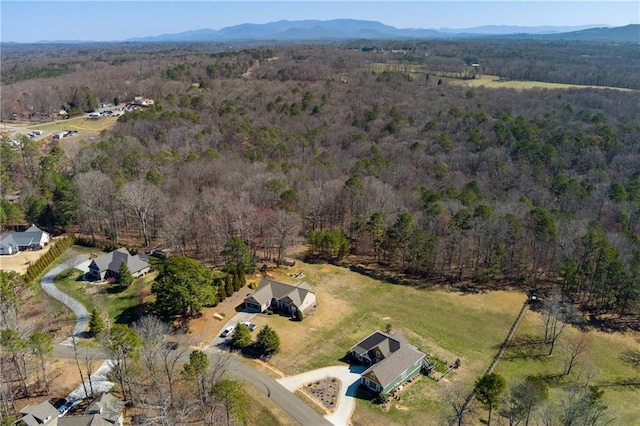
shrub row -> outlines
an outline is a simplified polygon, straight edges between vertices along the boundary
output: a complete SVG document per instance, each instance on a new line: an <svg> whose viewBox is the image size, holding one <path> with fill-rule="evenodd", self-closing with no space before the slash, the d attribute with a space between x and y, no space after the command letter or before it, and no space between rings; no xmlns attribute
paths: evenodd
<svg viewBox="0 0 640 426"><path fill-rule="evenodd" d="M75 244L85 247L97 248L101 250L106 252L110 252L118 249L124 245L113 242L101 242L97 240L92 240L91 238L81 237L76 237ZM131 255L135 255L139 253L138 249L125 244L124 247L129 251Z"/></svg>
<svg viewBox="0 0 640 426"><path fill-rule="evenodd" d="M66 250L74 244L75 240L73 236L67 235L54 243L46 253L28 267L25 276L26 282L30 283L35 279L61 255Z"/></svg>

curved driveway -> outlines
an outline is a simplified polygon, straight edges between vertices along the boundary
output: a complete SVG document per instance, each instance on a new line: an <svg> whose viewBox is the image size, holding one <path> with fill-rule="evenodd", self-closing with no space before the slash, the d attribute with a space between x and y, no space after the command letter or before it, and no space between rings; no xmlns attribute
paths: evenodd
<svg viewBox="0 0 640 426"><path fill-rule="evenodd" d="M351 366L342 365L338 366L331 366L310 371L281 379L277 379L277 382L292 392L303 387L305 384L329 377L335 377L341 381L341 387L334 413L325 415L324 418L332 424L338 426L343 426L348 424L355 408L355 397L360 378L360 373L366 369L362 366Z"/></svg>
<svg viewBox="0 0 640 426"><path fill-rule="evenodd" d="M59 290L54 284L54 278L63 271L69 268L66 264L61 264L47 272L43 277L41 281L41 286L44 291L70 308L76 316L76 324L73 331L73 335L76 336L80 335L85 332L88 326L88 313L84 306L76 300ZM84 262L88 259L88 255L79 255L76 263Z"/></svg>
<svg viewBox="0 0 640 426"><path fill-rule="evenodd" d="M330 422L304 403L283 385L268 375L247 367L245 364L232 358L230 367L231 373L251 384L270 398L303 426L322 426L340 423ZM52 269L41 279L41 287L50 295L68 306L74 312L77 321L73 331L74 335L79 335L88 329L88 313L82 304L58 289L53 283L55 276L69 267L63 264ZM234 325L238 322L249 321L254 314L244 313L237 313L225 326ZM218 336L204 349L209 352L222 351L219 347L226 340ZM70 358L74 356L73 351L58 344L54 349L56 356ZM103 358L106 354L99 348L85 348L86 356L90 358ZM80 398L83 391L82 384L70 396L73 400ZM111 361L107 360L101 368L104 374L111 368ZM80 264L88 259L88 255L80 255L75 263ZM346 417L350 417L353 408L351 406Z"/></svg>

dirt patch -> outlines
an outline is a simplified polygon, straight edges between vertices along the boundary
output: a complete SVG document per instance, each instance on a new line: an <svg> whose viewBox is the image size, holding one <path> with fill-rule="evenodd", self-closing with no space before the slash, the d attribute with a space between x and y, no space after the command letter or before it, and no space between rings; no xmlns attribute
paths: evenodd
<svg viewBox="0 0 640 426"><path fill-rule="evenodd" d="M231 296L227 298L215 307L203 309L201 317L191 320L187 334L190 344L196 347L202 347L208 345L222 330L224 324L237 313L237 308L241 307L245 297L253 292L248 286L245 286ZM261 275L257 275L247 277L247 282L253 281L257 282L261 279Z"/></svg>
<svg viewBox="0 0 640 426"><path fill-rule="evenodd" d="M5 256L0 256L0 270L9 271L14 271L22 274L26 273L27 267L45 255L55 242L61 238L59 237L54 237L43 249L37 250L26 250L13 255Z"/></svg>
<svg viewBox="0 0 640 426"><path fill-rule="evenodd" d="M81 383L80 375L74 359L58 359L50 363L50 381L51 392L48 396L43 393L38 393L29 398L24 398L15 400L16 408L18 412L28 405L38 404L46 399L52 401L65 397Z"/></svg>

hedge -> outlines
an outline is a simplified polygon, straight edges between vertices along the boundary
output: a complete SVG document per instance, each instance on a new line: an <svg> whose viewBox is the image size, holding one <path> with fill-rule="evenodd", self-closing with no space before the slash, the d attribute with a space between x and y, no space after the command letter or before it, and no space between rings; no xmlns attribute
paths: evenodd
<svg viewBox="0 0 640 426"><path fill-rule="evenodd" d="M30 283L42 274L62 253L73 245L75 241L74 237L68 234L53 244L47 252L27 268L27 270L24 276L26 282Z"/></svg>

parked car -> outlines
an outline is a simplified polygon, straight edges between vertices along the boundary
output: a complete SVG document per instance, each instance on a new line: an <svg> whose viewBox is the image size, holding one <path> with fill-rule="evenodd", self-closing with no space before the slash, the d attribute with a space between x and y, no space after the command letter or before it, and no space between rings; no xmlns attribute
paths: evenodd
<svg viewBox="0 0 640 426"><path fill-rule="evenodd" d="M32 133L36 135L43 135L44 132L41 130L33 130Z"/></svg>
<svg viewBox="0 0 640 426"><path fill-rule="evenodd" d="M59 416L60 417L64 416L66 414L72 409L75 404L75 402L71 401L66 401L65 403L58 408Z"/></svg>
<svg viewBox="0 0 640 426"><path fill-rule="evenodd" d="M150 255L157 258L165 260L170 258L170 254L164 251L155 249L150 254Z"/></svg>
<svg viewBox="0 0 640 426"><path fill-rule="evenodd" d="M256 329L257 325L248 321L245 322L242 323L242 324L248 327L250 331L254 331Z"/></svg>
<svg viewBox="0 0 640 426"><path fill-rule="evenodd" d="M179 343L178 342L170 341L165 343L165 348L171 350L175 350L179 347Z"/></svg>
<svg viewBox="0 0 640 426"><path fill-rule="evenodd" d="M220 337L227 337L234 331L235 327L233 326L228 326L230 327L225 328L221 334Z"/></svg>

